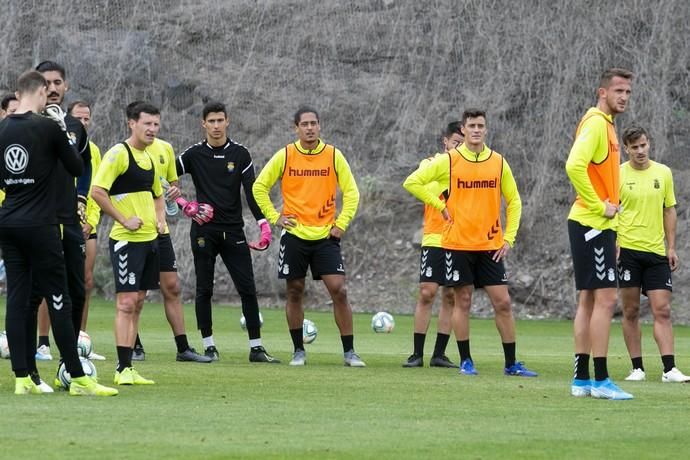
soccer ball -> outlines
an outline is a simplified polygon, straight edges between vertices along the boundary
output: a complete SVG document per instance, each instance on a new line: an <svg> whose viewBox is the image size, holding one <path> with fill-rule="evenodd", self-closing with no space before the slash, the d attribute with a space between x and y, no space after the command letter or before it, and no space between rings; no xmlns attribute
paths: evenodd
<svg viewBox="0 0 690 460"><path fill-rule="evenodd" d="M81 357L88 358L93 350L93 345L90 336L84 331L80 331L79 334L77 346L79 356Z"/></svg>
<svg viewBox="0 0 690 460"><path fill-rule="evenodd" d="M0 358L7 359L11 358L10 357L10 352L7 338L6 331L2 331L1 333L0 331Z"/></svg>
<svg viewBox="0 0 690 460"><path fill-rule="evenodd" d="M243 314L240 319L240 325L242 329L242 330L246 330L246 320ZM264 326L263 325L263 317L260 311L259 313L260 327Z"/></svg>
<svg viewBox="0 0 690 460"><path fill-rule="evenodd" d="M306 344L310 344L314 342L318 334L318 330L314 322L304 318L303 325L303 342Z"/></svg>
<svg viewBox="0 0 690 460"><path fill-rule="evenodd" d="M379 333L388 333L392 332L395 326L395 322L393 316L386 312L378 312L372 317L371 326L374 332Z"/></svg>
<svg viewBox="0 0 690 460"><path fill-rule="evenodd" d="M61 388L68 390L70 386L71 382L71 377L69 373L66 369L64 361L59 366L57 378L60 383ZM97 378L97 373L95 365L89 360L80 356L80 361L85 375L93 378Z"/></svg>

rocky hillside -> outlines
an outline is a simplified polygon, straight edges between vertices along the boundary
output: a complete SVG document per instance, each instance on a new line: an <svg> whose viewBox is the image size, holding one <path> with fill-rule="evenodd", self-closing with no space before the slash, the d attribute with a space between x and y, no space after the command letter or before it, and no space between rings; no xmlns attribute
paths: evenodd
<svg viewBox="0 0 690 460"><path fill-rule="evenodd" d="M385 0L353 1L236 0L224 2L201 0L154 0L38 1L0 0L4 26L0 32L0 88L9 89L18 74L45 59L56 59L68 67L69 99L81 98L93 101L95 125L91 135L103 149L126 136L123 109L133 99L149 99L163 108L163 136L179 150L201 138L199 121L202 104L212 98L227 102L232 114L231 136L249 147L259 169L277 149L293 139L290 117L299 104L310 103L321 111L323 137L345 151L363 192L360 211L343 244L353 306L361 310L412 311L416 294L418 251L412 239L421 222L422 206L403 191L400 184L423 156L438 149L438 130L470 106L485 108L489 113L490 145L507 156L517 179L524 205L522 227L508 264L518 311L521 316L570 317L574 311L574 293L565 221L572 195L563 168L578 118L593 102L598 75L609 66L626 66L636 72L631 109L617 120L619 129L635 120L651 129L654 156L674 168L679 209L679 249L682 262L690 256L686 235L690 137L690 47L690 7L685 0L588 2L494 1L490 2L435 0L426 2ZM260 293L277 306L283 286L275 277L275 250L254 257ZM193 272L185 219L172 222L186 298L193 298ZM676 313L687 318L690 271L682 267L676 278ZM107 229L103 228L97 282L106 295L113 291L105 245ZM216 285L218 297L232 297L235 292L227 276L219 276ZM310 285L309 302L313 307L326 306L322 286ZM487 311L481 301L477 312ZM247 232L257 235L251 223Z"/></svg>

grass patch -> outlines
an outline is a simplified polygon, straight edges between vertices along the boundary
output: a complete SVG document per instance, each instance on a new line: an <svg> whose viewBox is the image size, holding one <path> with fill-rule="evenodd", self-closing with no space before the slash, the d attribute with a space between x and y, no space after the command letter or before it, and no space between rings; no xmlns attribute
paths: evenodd
<svg viewBox="0 0 690 460"><path fill-rule="evenodd" d="M304 369L286 366L292 349L282 309L264 309L264 344L271 353L284 361L281 365L248 364L248 340L239 325L240 311L223 305L215 308L215 337L222 361L208 365L175 362L174 343L160 304L145 304L141 328L147 361L136 364L137 370L158 383L152 387L122 387L116 398L73 398L64 393L23 398L12 395L13 378L8 360L0 361L1 458L18 458L12 453L25 452L32 458L237 458L444 458L661 458L675 456L688 434L690 385L669 385L660 383L661 365L648 325L643 330L648 383L622 383L630 366L618 323L612 327L610 370L613 377L636 396L632 402L613 402L569 397L569 383L572 372L571 322L549 321L518 322L518 357L541 374L537 379L503 377L502 349L492 321L472 320L472 346L479 377L464 377L451 369L404 369L400 366L411 350L412 317L397 315L393 334L374 334L369 327L370 315L355 315L355 346L369 367L362 369L343 368L339 337L331 313L306 312L319 328L318 340L307 347L308 364ZM89 331L98 353L105 354L109 361L96 363L101 381L110 385L115 361L112 327L113 303L96 299L91 310ZM681 369L690 371L690 329L676 327L677 360ZM185 308L190 343L201 349L191 304ZM56 361L38 364L45 380L52 382ZM434 339L433 331L427 339L427 364ZM457 361L457 349L452 341L447 354Z"/></svg>

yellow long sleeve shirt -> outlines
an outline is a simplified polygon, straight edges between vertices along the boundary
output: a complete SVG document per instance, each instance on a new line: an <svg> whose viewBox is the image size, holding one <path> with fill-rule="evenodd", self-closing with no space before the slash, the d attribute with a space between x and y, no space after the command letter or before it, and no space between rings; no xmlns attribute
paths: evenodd
<svg viewBox="0 0 690 460"><path fill-rule="evenodd" d="M269 192L278 180L282 177L286 161L286 148L282 148L276 152L263 169L254 182L252 191L256 201L263 214L271 224L276 224L281 214L276 209L270 199ZM359 202L359 193L356 182L352 174L350 167L340 149L335 149L334 162L338 185L342 194L342 208L334 224L345 232L356 213ZM297 221L296 227L286 229L286 231L304 240L317 240L327 238L332 226L307 226ZM298 152L307 155L321 153L326 146L320 139L316 149L310 150L304 149L298 140L296 144Z"/></svg>
<svg viewBox="0 0 690 460"><path fill-rule="evenodd" d="M450 189L450 156L446 154L435 157L426 167L417 169L403 182L403 187L414 196L423 202L441 211L446 207L446 203L431 191L426 185L436 182L444 185L446 189ZM503 158L503 166L501 178L501 193L506 203L506 224L503 238L513 247L519 227L522 205L516 182L507 161ZM457 149L466 161L480 162L485 160L491 155L491 150L485 145L482 151L478 154L471 151L463 144Z"/></svg>

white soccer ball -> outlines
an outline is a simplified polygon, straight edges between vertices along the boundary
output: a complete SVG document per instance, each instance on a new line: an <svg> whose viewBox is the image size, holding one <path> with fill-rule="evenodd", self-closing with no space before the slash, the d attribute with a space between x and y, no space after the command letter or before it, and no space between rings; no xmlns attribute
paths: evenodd
<svg viewBox="0 0 690 460"><path fill-rule="evenodd" d="M80 331L79 334L77 346L79 356L81 357L88 358L93 350L93 346L92 341L89 335L84 331Z"/></svg>
<svg viewBox="0 0 690 460"><path fill-rule="evenodd" d="M372 317L371 326L374 332L379 333L389 333L393 331L395 324L394 317L390 314L386 312L378 312Z"/></svg>
<svg viewBox="0 0 690 460"><path fill-rule="evenodd" d="M242 330L246 330L246 320L243 314L240 319L240 325L242 329ZM261 312L259 312L260 326L261 328L263 325L264 321Z"/></svg>
<svg viewBox="0 0 690 460"><path fill-rule="evenodd" d="M71 382L71 377L69 373L66 369L64 361L59 365L58 374L58 378L60 385L63 389L68 390L70 386ZM89 360L80 356L80 361L85 375L93 378L97 378L97 373L95 365Z"/></svg>
<svg viewBox="0 0 690 460"><path fill-rule="evenodd" d="M303 325L303 340L304 344L310 344L314 342L317 336L318 330L314 322L310 320L304 318Z"/></svg>
<svg viewBox="0 0 690 460"><path fill-rule="evenodd" d="M11 358L10 357L10 352L7 338L6 331L2 331L1 333L0 331L0 358L7 359Z"/></svg>

